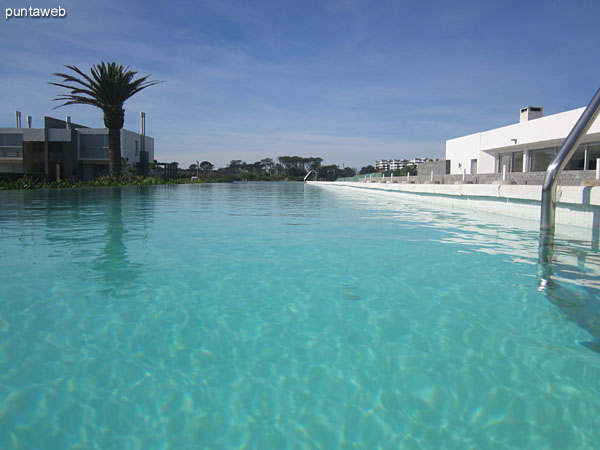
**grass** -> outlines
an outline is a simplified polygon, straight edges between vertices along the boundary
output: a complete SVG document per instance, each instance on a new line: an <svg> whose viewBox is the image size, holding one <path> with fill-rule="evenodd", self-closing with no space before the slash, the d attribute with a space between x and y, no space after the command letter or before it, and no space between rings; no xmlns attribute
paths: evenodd
<svg viewBox="0 0 600 450"><path fill-rule="evenodd" d="M203 174L197 179L191 180L190 176L181 176L177 179L172 179L166 180L161 177L157 177L125 176L119 179L113 179L109 177L101 177L88 182L79 181L75 182L65 180L49 182L25 175L22 177L14 180L4 179L0 178L0 191L5 190L59 189L70 188L105 187L136 186L147 186L171 184L212 183L225 183L237 181L303 181L303 176L295 177L283 175L274 175L243 173L224 173L214 172L210 174Z"/></svg>
<svg viewBox="0 0 600 450"><path fill-rule="evenodd" d="M0 190L21 190L44 189L84 188L89 187L104 187L127 186L147 186L167 184L177 184L179 180L167 180L151 177L128 177L115 180L109 177L101 177L88 182L78 181L74 183L70 181L64 180L48 182L39 180L26 175L16 180L8 180L0 179Z"/></svg>

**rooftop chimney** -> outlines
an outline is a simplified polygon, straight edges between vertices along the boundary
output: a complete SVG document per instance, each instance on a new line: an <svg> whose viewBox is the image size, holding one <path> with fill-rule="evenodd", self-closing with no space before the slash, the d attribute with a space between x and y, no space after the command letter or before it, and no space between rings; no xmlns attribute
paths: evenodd
<svg viewBox="0 0 600 450"><path fill-rule="evenodd" d="M144 136L145 136L145 119L146 115L145 112L140 112L141 126L141 135Z"/></svg>
<svg viewBox="0 0 600 450"><path fill-rule="evenodd" d="M21 112L19 111L15 111L16 124L16 128L21 128Z"/></svg>
<svg viewBox="0 0 600 450"><path fill-rule="evenodd" d="M140 151L144 152L145 150L145 120L146 116L145 112L140 112L141 126L141 140Z"/></svg>
<svg viewBox="0 0 600 450"><path fill-rule="evenodd" d="M27 119L27 128L31 128L32 126L32 116L29 116L28 114Z"/></svg>
<svg viewBox="0 0 600 450"><path fill-rule="evenodd" d="M66 129L70 129L71 127L71 118L70 116L66 116L66 121L65 119L66 125Z"/></svg>
<svg viewBox="0 0 600 450"><path fill-rule="evenodd" d="M541 107L528 106L528 107L521 108L520 113L520 123L528 122L528 121L536 119L543 117L543 108Z"/></svg>

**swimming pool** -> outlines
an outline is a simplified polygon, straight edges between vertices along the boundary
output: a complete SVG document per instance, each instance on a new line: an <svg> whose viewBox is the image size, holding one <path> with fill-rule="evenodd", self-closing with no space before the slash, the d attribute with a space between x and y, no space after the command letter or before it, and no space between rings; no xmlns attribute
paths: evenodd
<svg viewBox="0 0 600 450"><path fill-rule="evenodd" d="M254 448L258 449L315 448L596 448L600 442L600 354L580 343L593 340L581 321L598 313L598 251L591 242L561 242L557 252L558 296L538 291L536 225L518 222L507 224L457 211L443 211L382 195L324 189L299 183L238 183L134 188L0 192L0 448Z"/></svg>

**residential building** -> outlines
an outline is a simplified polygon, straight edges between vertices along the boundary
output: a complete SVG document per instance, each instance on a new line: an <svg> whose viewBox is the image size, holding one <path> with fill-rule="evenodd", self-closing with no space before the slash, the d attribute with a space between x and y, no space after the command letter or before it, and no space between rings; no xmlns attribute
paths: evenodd
<svg viewBox="0 0 600 450"><path fill-rule="evenodd" d="M16 128L0 128L0 176L17 176L28 175L53 181L59 179L83 180L87 181L109 173L108 164L108 128L90 128L73 123L68 116L65 121L49 117L44 117L44 128L31 128L31 117L27 117L27 128L21 127L21 117L19 112L16 113ZM154 159L154 139L145 135L144 122L145 116L142 112L142 133L136 133L125 129L121 129L121 154L126 166L130 167L136 173L144 174L148 172L149 165Z"/></svg>
<svg viewBox="0 0 600 450"><path fill-rule="evenodd" d="M421 163L431 161L429 158L414 158L410 160L404 159L387 159L377 160L375 163L375 169L379 171L393 171L400 170L408 166L414 165L416 166Z"/></svg>
<svg viewBox="0 0 600 450"><path fill-rule="evenodd" d="M585 109L581 108L547 116L543 116L543 108L530 106L521 109L519 123L469 135L446 141L446 159L450 160L451 174L473 174L502 173L505 166L507 172L538 172L545 171L565 139ZM564 170L595 170L596 161L600 156L600 120L596 120Z"/></svg>

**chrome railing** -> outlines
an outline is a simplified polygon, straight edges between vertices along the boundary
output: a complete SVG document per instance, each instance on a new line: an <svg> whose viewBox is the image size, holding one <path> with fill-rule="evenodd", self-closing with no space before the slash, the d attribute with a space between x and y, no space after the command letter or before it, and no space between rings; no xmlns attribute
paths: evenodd
<svg viewBox="0 0 600 450"><path fill-rule="evenodd" d="M317 179L317 172L313 169L311 169L306 175L304 178L304 182L306 182L311 173L314 173L315 175L315 182Z"/></svg>
<svg viewBox="0 0 600 450"><path fill-rule="evenodd" d="M540 225L539 258L541 285L542 289L550 281L555 229L555 217L557 186L559 177L577 148L579 144L600 113L600 88L591 101L567 137L547 169L542 186Z"/></svg>

